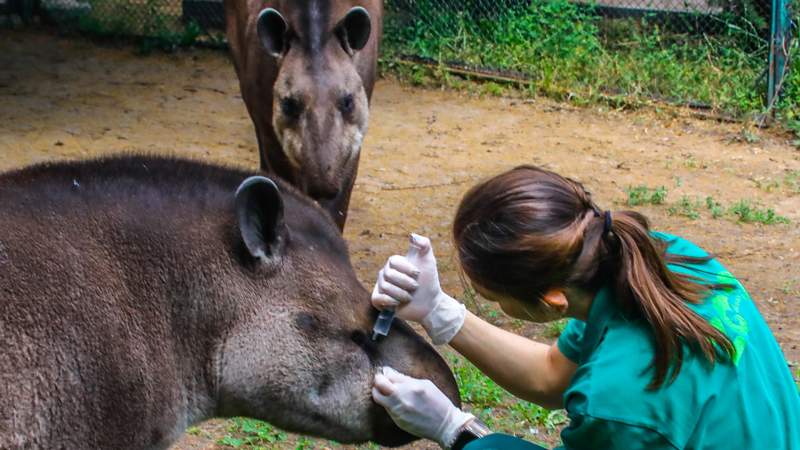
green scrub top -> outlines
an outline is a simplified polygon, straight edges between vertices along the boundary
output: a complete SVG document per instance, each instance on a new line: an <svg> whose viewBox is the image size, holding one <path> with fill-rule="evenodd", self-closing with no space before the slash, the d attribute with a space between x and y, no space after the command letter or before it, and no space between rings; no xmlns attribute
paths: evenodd
<svg viewBox="0 0 800 450"><path fill-rule="evenodd" d="M728 336L735 348L735 358L725 359L712 367L700 353L684 348L684 361L680 373L672 383L665 382L658 390L647 390L654 371L650 366L655 351L654 338L645 321L624 316L617 306L610 288L601 289L593 301L587 322L571 320L557 342L561 353L579 365L564 396L564 404L570 418L570 425L562 431L563 449L647 450L672 449L741 449L800 450L800 395L779 346L746 290L717 260L711 260L701 264L676 264L668 266L672 271L691 275L707 283L725 283L733 287L714 291L699 305L687 305ZM667 242L667 253L696 257L706 257L707 253L687 240L663 233L653 233L653 237ZM495 436L491 442L486 438L469 443L467 450L481 449L483 440L493 449L501 438L506 443L497 448L526 448L511 446L512 436Z"/></svg>

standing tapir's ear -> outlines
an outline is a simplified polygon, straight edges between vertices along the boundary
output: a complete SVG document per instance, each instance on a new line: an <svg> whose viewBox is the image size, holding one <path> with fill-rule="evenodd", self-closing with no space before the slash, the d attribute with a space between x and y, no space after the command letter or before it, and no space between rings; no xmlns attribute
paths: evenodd
<svg viewBox="0 0 800 450"><path fill-rule="evenodd" d="M356 51L363 49L367 43L369 39L371 31L371 22L369 13L364 7L353 7L339 24L337 28L337 32L347 53L351 55Z"/></svg>
<svg viewBox="0 0 800 450"><path fill-rule="evenodd" d="M243 181L236 192L236 210L241 236L250 254L254 257L266 262L272 260L278 256L282 250L287 234L284 219L284 207L282 198L277 186L272 180L262 176L253 176Z"/></svg>
<svg viewBox="0 0 800 450"><path fill-rule="evenodd" d="M288 24L282 15L276 10L272 8L265 8L259 15L257 19L257 30L260 41L265 50L275 57L279 57L283 55L287 49L286 35L288 28Z"/></svg>

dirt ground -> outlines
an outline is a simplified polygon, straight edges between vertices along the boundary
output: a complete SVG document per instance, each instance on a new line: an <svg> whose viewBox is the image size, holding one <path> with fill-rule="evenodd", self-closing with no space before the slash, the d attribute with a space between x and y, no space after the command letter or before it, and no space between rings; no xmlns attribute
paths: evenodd
<svg viewBox="0 0 800 450"><path fill-rule="evenodd" d="M750 290L791 362L800 360L800 191L790 178L800 170L800 153L787 137L768 132L742 133L742 125L692 120L654 111L633 113L581 108L549 101L471 96L463 93L412 88L387 79L377 83L368 132L345 235L349 243L353 262L362 281L369 286L386 257L405 250L407 234L412 231L431 236L439 256L444 288L456 296L464 293L454 268L448 230L457 202L466 189L481 179L519 164L538 164L585 182L601 206L617 209L625 207L625 188L633 185L666 186L670 204L686 195L703 199L709 196L726 205L742 199L757 201L791 220L789 224L768 225L742 224L730 218L714 219L703 209L698 220L668 213L668 205L641 207L659 230L681 234L717 254ZM232 68L224 52L198 50L169 55L136 56L130 48L112 48L81 40L59 38L47 34L0 30L0 171L46 160L82 158L103 154L138 151L176 154L257 169L256 139ZM223 423L211 421L175 448L216 448L215 439L224 429ZM532 337L541 334L539 326L514 329ZM515 324L500 317L495 322L513 329Z"/></svg>

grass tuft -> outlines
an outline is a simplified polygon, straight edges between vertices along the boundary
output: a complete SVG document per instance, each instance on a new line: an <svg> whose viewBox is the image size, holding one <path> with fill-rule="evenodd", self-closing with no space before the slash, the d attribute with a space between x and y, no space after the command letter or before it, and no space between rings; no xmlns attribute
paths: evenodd
<svg viewBox="0 0 800 450"><path fill-rule="evenodd" d="M700 202L685 195L681 199L667 209L668 214L672 216L682 216L694 220L700 218L700 214L698 210Z"/></svg>
<svg viewBox="0 0 800 450"><path fill-rule="evenodd" d="M788 218L778 215L772 208L763 208L748 200L741 200L729 207L729 213L737 218L738 222L749 223L760 223L765 225L780 224L786 224L790 222Z"/></svg>
<svg viewBox="0 0 800 450"><path fill-rule="evenodd" d="M709 196L706 199L706 206L712 216L712 218L717 219L723 217L725 214L725 210L722 204L713 199L713 197Z"/></svg>
<svg viewBox="0 0 800 450"><path fill-rule="evenodd" d="M289 438L285 432L278 430L268 423L248 418L234 418L229 421L228 433L216 442L220 445L235 448L247 447L248 448L255 446L270 445L285 441Z"/></svg>
<svg viewBox="0 0 800 450"><path fill-rule="evenodd" d="M570 319L562 319L550 322L545 325L544 336L551 338L558 338L562 334L568 323Z"/></svg>
<svg viewBox="0 0 800 450"><path fill-rule="evenodd" d="M542 438L541 431L556 434L558 427L568 421L564 410L548 410L539 406L514 397L485 375L476 367L458 355L451 355L451 361L459 388L462 401L471 408L471 412L497 431L509 433L537 442Z"/></svg>
<svg viewBox="0 0 800 450"><path fill-rule="evenodd" d="M657 187L652 189L644 185L634 187L628 187L625 191L628 196L626 204L629 206L652 205L660 205L666 202L667 191L664 186Z"/></svg>

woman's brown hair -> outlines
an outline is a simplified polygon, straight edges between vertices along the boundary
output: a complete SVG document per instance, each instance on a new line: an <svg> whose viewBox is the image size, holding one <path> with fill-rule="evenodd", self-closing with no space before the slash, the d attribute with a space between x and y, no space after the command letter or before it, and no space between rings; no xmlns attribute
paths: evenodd
<svg viewBox="0 0 800 450"><path fill-rule="evenodd" d="M652 363L655 373L649 388L654 389L663 385L672 367L669 382L673 381L680 371L684 354L683 343L700 351L712 365L718 359L718 348L730 357L734 351L731 341L685 303L700 303L713 286L700 284L696 278L670 271L666 263L694 263L707 260L666 254L666 243L651 237L648 219L634 211L602 212L580 183L546 170L530 166L521 166L490 179L472 188L461 201L454 221L453 232L461 267L471 280L489 291L510 296L524 302L539 301L544 293L553 288L575 287L594 293L605 285L610 285L618 304L625 312L645 319L654 335L656 349Z"/></svg>

